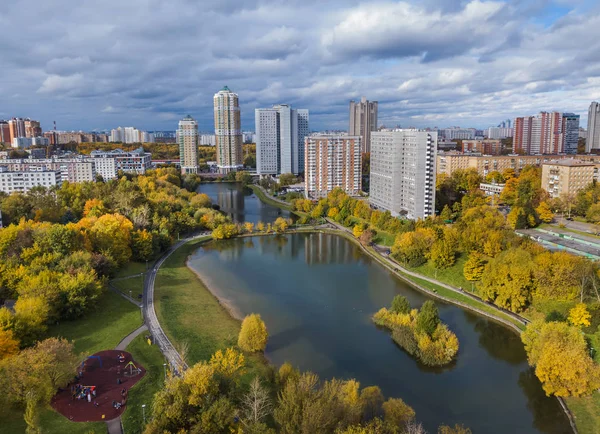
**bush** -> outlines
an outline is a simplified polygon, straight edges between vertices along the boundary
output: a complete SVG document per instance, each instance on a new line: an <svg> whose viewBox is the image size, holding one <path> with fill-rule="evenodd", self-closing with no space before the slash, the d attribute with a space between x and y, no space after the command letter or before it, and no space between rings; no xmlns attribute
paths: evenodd
<svg viewBox="0 0 600 434"><path fill-rule="evenodd" d="M252 314L245 317L242 324L238 339L238 345L242 350L250 352L262 352L266 347L268 335L266 327L259 314Z"/></svg>
<svg viewBox="0 0 600 434"><path fill-rule="evenodd" d="M428 299L422 306L419 312L417 319L417 330L431 335L436 329L440 321L439 318L438 310L434 302Z"/></svg>
<svg viewBox="0 0 600 434"><path fill-rule="evenodd" d="M401 347L411 355L416 355L419 349L413 331L410 327L406 326L398 326L393 329L392 334L392 339Z"/></svg>

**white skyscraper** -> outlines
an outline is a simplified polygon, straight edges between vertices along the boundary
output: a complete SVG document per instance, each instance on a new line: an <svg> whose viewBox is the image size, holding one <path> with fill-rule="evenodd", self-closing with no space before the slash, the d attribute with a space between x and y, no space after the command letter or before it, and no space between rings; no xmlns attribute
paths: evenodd
<svg viewBox="0 0 600 434"><path fill-rule="evenodd" d="M198 139L198 123L189 115L179 121L177 135L179 146L181 171L183 174L190 173L198 173L198 159L197 155Z"/></svg>
<svg viewBox="0 0 600 434"><path fill-rule="evenodd" d="M595 149L600 149L600 104L597 102L591 102L588 113L588 123L586 145L586 151L590 152Z"/></svg>
<svg viewBox="0 0 600 434"><path fill-rule="evenodd" d="M390 211L393 216L405 216L410 219L424 218L434 215L435 197L436 170L435 166L436 158L437 133L417 130L391 130L371 133L370 202L374 207Z"/></svg>
<svg viewBox="0 0 600 434"><path fill-rule="evenodd" d="M298 174L304 172L304 140L309 132L309 114L307 109L293 109L288 105L277 105L272 108L255 110L255 120L257 155L257 174L274 174L289 173Z"/></svg>
<svg viewBox="0 0 600 434"><path fill-rule="evenodd" d="M214 116L216 143L217 165L220 172L225 174L243 168L241 122L238 96L226 86L214 95Z"/></svg>

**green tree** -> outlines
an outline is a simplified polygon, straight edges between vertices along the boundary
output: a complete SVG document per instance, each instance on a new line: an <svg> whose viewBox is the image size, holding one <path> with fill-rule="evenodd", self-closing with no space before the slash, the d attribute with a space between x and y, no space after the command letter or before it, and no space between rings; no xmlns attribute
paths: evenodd
<svg viewBox="0 0 600 434"><path fill-rule="evenodd" d="M281 187L288 186L295 183L297 179L296 178L292 173L284 173L279 176L279 183Z"/></svg>
<svg viewBox="0 0 600 434"><path fill-rule="evenodd" d="M439 315L437 307L433 301L429 300L424 302L418 314L417 319L416 325L418 331L423 332L429 335L432 335L440 322Z"/></svg>
<svg viewBox="0 0 600 434"><path fill-rule="evenodd" d="M451 210L449 206L446 204L442 210L442 211L440 214L440 218L444 221L451 221L453 215Z"/></svg>
<svg viewBox="0 0 600 434"><path fill-rule="evenodd" d="M247 172L243 171L239 171L235 173L235 180L236 182L240 182L244 186L248 185L252 183L252 176Z"/></svg>
<svg viewBox="0 0 600 434"><path fill-rule="evenodd" d="M464 425L460 424L461 425L457 424L453 427L447 426L448 425L443 425L438 428L438 434L472 434L472 431L468 428L464 427Z"/></svg>
<svg viewBox="0 0 600 434"><path fill-rule="evenodd" d="M393 300L392 302L391 309L392 312L397 313L406 314L410 312L411 308L410 303L406 297L400 295L396 295Z"/></svg>
<svg viewBox="0 0 600 434"><path fill-rule="evenodd" d="M252 314L245 317L242 323L241 330L238 339L238 345L242 350L250 352L262 352L266 347L268 336L267 329L259 314Z"/></svg>
<svg viewBox="0 0 600 434"><path fill-rule="evenodd" d="M415 411L401 399L397 398L389 398L382 406L384 413L384 420L391 425L395 427L404 427L409 422L415 418Z"/></svg>
<svg viewBox="0 0 600 434"><path fill-rule="evenodd" d="M154 255L154 240L152 234L145 229L132 232L132 250L133 256L136 260L141 261L146 261L151 259Z"/></svg>

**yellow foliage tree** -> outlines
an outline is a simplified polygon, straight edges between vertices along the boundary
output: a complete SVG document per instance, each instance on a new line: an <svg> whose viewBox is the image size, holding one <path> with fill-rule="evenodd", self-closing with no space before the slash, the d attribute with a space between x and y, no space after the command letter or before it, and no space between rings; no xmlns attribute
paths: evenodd
<svg viewBox="0 0 600 434"><path fill-rule="evenodd" d="M0 328L0 360L13 355L17 354L19 350L19 342L15 339L12 331Z"/></svg>
<svg viewBox="0 0 600 434"><path fill-rule="evenodd" d="M131 221L122 215L118 214L104 214L95 221L91 229L91 238L95 250L113 258L119 266L129 261L132 255L131 246L131 233L133 229L133 225Z"/></svg>
<svg viewBox="0 0 600 434"><path fill-rule="evenodd" d="M252 314L245 317L242 324L238 339L238 345L243 351L253 352L264 351L267 343L268 335L267 329L259 314Z"/></svg>
<svg viewBox="0 0 600 434"><path fill-rule="evenodd" d="M49 313L49 307L45 299L41 297L19 297L15 305L15 323L14 328L16 335L23 344L31 344L46 331L46 324Z"/></svg>
<svg viewBox="0 0 600 434"><path fill-rule="evenodd" d="M249 234L252 234L254 230L254 224L251 222L245 222L243 226L244 226L244 231Z"/></svg>
<svg viewBox="0 0 600 434"><path fill-rule="evenodd" d="M554 215L551 210L550 207L547 202L544 201L540 203L540 204L535 210L538 216L539 220L540 220L544 223L550 223L553 221Z"/></svg>
<svg viewBox="0 0 600 434"><path fill-rule="evenodd" d="M583 303L578 303L574 308L570 309L569 313L568 320L573 326L581 328L582 327L586 327L590 326L591 315L587 309L586 305Z"/></svg>
<svg viewBox="0 0 600 434"><path fill-rule="evenodd" d="M289 226L288 222L284 218L280 217L278 217L275 221L273 225L274 230L278 233L283 233L287 230Z"/></svg>
<svg viewBox="0 0 600 434"><path fill-rule="evenodd" d="M389 423L393 426L404 426L408 422L415 418L415 413L413 409L405 403L402 399L396 398L390 398L385 402L383 404L384 420Z"/></svg>
<svg viewBox="0 0 600 434"><path fill-rule="evenodd" d="M225 351L219 350L211 356L210 363L215 369L216 372L228 378L233 378L234 376L242 373L245 365L245 360L244 355L233 348L227 348Z"/></svg>
<svg viewBox="0 0 600 434"><path fill-rule="evenodd" d="M587 351L587 345L583 336L579 329L562 322L551 322L535 321L528 326L521 336L527 352L529 364L535 367L535 373L542 383L543 388L547 395L554 395L562 397L588 395L600 386L600 366L594 363Z"/></svg>
<svg viewBox="0 0 600 434"><path fill-rule="evenodd" d="M86 201L84 206L83 213L83 217L99 217L107 212L107 210L102 200L94 198L95 199L90 199Z"/></svg>
<svg viewBox="0 0 600 434"><path fill-rule="evenodd" d="M360 237L364 231L363 225L359 224L356 224L353 228L353 234L356 238L360 238Z"/></svg>

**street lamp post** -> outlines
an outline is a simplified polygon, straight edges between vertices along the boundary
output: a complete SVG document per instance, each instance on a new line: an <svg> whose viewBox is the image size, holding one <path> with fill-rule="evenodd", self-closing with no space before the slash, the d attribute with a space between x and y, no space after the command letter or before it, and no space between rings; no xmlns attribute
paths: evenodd
<svg viewBox="0 0 600 434"><path fill-rule="evenodd" d="M166 368L167 364L165 363L163 363L164 370L164 374L165 380L166 382L166 373L167 375L166 371Z"/></svg>
<svg viewBox="0 0 600 434"><path fill-rule="evenodd" d="M132 290L129 290L129 294L131 299L132 299Z"/></svg>
<svg viewBox="0 0 600 434"><path fill-rule="evenodd" d="M143 417L143 422L145 426L146 421L145 416L145 409L146 405L144 404L142 404Z"/></svg>

